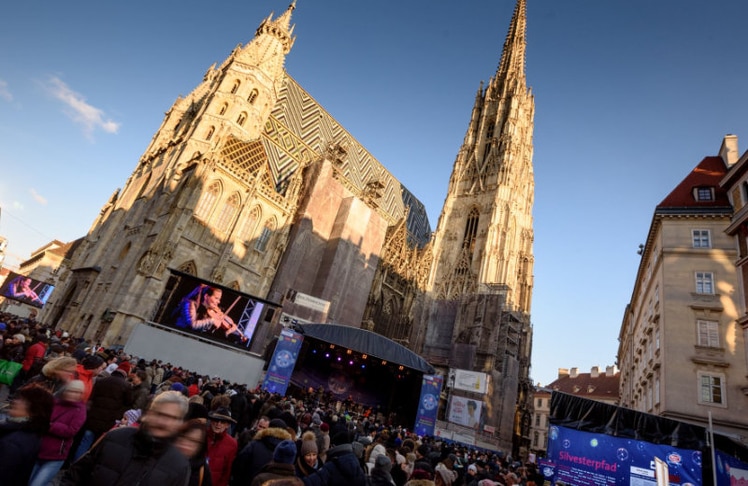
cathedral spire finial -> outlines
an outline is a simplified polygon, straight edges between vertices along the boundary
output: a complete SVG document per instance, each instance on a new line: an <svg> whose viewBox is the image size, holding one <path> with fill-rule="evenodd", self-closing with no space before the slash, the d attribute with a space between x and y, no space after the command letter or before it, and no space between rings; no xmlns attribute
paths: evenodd
<svg viewBox="0 0 748 486"><path fill-rule="evenodd" d="M256 32L255 36L258 37L263 34L268 34L278 38L282 43L286 55L290 50L296 38L292 36L294 26L290 25L292 12L296 9L296 0L293 0L285 12L273 21L273 14L272 13L261 23Z"/></svg>
<svg viewBox="0 0 748 486"><path fill-rule="evenodd" d="M520 80L524 80L525 76L526 27L526 0L517 0L513 15L503 48L501 60L499 64L495 78L496 83L506 83L507 79L511 77Z"/></svg>

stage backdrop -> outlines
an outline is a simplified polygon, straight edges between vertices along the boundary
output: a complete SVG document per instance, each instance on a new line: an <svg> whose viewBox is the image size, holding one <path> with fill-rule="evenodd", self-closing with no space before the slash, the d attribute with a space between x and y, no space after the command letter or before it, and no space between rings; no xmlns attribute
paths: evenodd
<svg viewBox="0 0 748 486"><path fill-rule="evenodd" d="M47 301L54 289L53 285L33 279L29 277L12 272L10 272L0 288L0 294L4 297L24 303L41 309Z"/></svg>
<svg viewBox="0 0 748 486"><path fill-rule="evenodd" d="M172 269L170 276L154 319L157 323L168 326L212 340L244 349L249 349L252 339L259 323L263 321L270 321L278 305L261 299Z"/></svg>

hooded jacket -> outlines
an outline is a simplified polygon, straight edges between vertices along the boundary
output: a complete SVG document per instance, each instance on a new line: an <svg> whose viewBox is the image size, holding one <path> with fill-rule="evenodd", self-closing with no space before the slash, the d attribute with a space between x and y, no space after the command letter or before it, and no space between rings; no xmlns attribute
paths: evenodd
<svg viewBox="0 0 748 486"><path fill-rule="evenodd" d="M270 427L258 432L252 441L248 443L237 456L234 462L232 472L232 480L231 484L237 486L245 486L251 483L255 476L260 473L263 467L271 462L273 457L273 453L277 445L284 440L295 440L288 431L280 428Z"/></svg>
<svg viewBox="0 0 748 486"><path fill-rule="evenodd" d="M316 472L308 476L303 478L305 486L321 486L325 485L334 486L356 486L366 484L366 477L358 459L354 453L352 444L345 443L331 448L327 453L327 462Z"/></svg>
<svg viewBox="0 0 748 486"><path fill-rule="evenodd" d="M86 404L81 401L77 402L69 401L57 398L52 412L49 431L42 439L38 459L46 461L56 461L65 460L70 450L74 438L85 422L86 418Z"/></svg>

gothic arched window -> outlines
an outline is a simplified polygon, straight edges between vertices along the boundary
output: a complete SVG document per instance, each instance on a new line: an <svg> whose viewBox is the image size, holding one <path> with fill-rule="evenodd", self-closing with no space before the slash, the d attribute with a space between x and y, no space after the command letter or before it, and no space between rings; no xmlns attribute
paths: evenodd
<svg viewBox="0 0 748 486"><path fill-rule="evenodd" d="M202 193L195 209L195 216L204 221L207 221L212 211L214 206L220 195L222 190L220 182L216 181L211 185Z"/></svg>
<svg viewBox="0 0 748 486"><path fill-rule="evenodd" d="M228 104L227 103L223 103L221 106L221 108L219 110L219 115L222 115L226 113L228 106Z"/></svg>
<svg viewBox="0 0 748 486"><path fill-rule="evenodd" d="M177 270L181 272L186 273L190 275L197 276L197 271L196 264L191 260L180 265Z"/></svg>
<svg viewBox="0 0 748 486"><path fill-rule="evenodd" d="M261 215L259 207L254 207L251 211L248 216L245 220L239 234L239 239L246 242L250 240L254 234L257 223L259 220Z"/></svg>
<svg viewBox="0 0 748 486"><path fill-rule="evenodd" d="M463 248L468 248L471 253L474 247L477 233L478 223L479 217L479 213L477 208L473 208L470 212L468 216L465 231L463 243Z"/></svg>
<svg viewBox="0 0 748 486"><path fill-rule="evenodd" d="M275 223L273 219L269 219L266 223L262 230L261 234L259 236L255 245L255 249L260 252L265 252L267 248L270 239L275 228Z"/></svg>
<svg viewBox="0 0 748 486"><path fill-rule="evenodd" d="M247 117L247 113L246 112L242 112L239 116L237 120L237 124L241 126L245 123Z"/></svg>
<svg viewBox="0 0 748 486"><path fill-rule="evenodd" d="M236 80L233 85L231 90L231 94L236 94L240 85L240 81L238 80Z"/></svg>
<svg viewBox="0 0 748 486"><path fill-rule="evenodd" d="M211 126L208 131L206 136L206 140L211 140L212 137L215 131L215 127L213 126Z"/></svg>
<svg viewBox="0 0 748 486"><path fill-rule="evenodd" d="M215 224L217 229L223 233L227 233L240 205L240 197L238 193L233 193L227 200L221 209Z"/></svg>

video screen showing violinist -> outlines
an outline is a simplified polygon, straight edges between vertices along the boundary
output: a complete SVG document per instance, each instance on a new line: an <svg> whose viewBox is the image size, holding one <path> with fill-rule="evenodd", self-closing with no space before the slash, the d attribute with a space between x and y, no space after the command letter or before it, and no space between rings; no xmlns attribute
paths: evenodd
<svg viewBox="0 0 748 486"><path fill-rule="evenodd" d="M0 288L0 295L38 308L42 308L52 293L54 286L48 283L39 281L13 272L10 272Z"/></svg>
<svg viewBox="0 0 748 486"><path fill-rule="evenodd" d="M172 270L158 310L156 314L155 322L172 327L216 341L242 348L249 348L250 344L258 323L263 315L268 303L257 298L217 284L204 281L193 276Z"/></svg>

